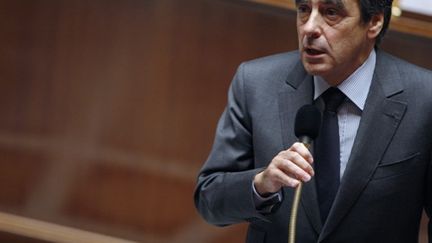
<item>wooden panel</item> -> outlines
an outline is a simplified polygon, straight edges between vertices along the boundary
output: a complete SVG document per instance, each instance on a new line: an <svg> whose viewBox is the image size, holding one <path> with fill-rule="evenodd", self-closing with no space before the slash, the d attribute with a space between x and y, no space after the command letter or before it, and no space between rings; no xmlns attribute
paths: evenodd
<svg viewBox="0 0 432 243"><path fill-rule="evenodd" d="M399 57L409 61L418 65L432 70L432 64L430 55L426 53L432 53L432 39L418 36L412 36L407 34L394 31L389 31L385 37L382 44L382 49L383 49Z"/></svg>
<svg viewBox="0 0 432 243"><path fill-rule="evenodd" d="M122 228L133 228L144 232L163 235L172 235L179 229L190 222L191 216L195 214L195 210L192 204L192 194L194 186L194 182L169 177L165 175L158 175L136 170L100 164L100 165L92 167L86 175L79 178L71 192L70 198L64 209L66 215L72 218L85 218L90 221L94 221L105 224L110 224Z"/></svg>
<svg viewBox="0 0 432 243"><path fill-rule="evenodd" d="M0 204L2 208L7 208L16 209L24 206L33 188L41 179L44 168L47 168L47 163L45 155L34 151L29 151L0 148Z"/></svg>
<svg viewBox="0 0 432 243"><path fill-rule="evenodd" d="M9 233L7 232L0 232L0 242L19 243L47 243L50 241L45 241L28 237L23 236Z"/></svg>
<svg viewBox="0 0 432 243"><path fill-rule="evenodd" d="M285 16L271 16L238 6L216 1L204 1L198 2L190 2L173 3L158 16L153 20L143 20L144 23L159 22L160 31L154 32L140 32L142 25L130 26L136 34L131 42L138 46L142 45L148 52L144 55L149 62L144 64L144 71L136 76L141 78L129 86L124 86L121 94L117 95L113 105L115 111L101 129L102 143L111 146L132 149L138 149L148 154L164 154L164 156L192 162L196 165L200 165L208 152L216 121L225 102L228 86L236 67L241 61L277 51L275 46L266 45L260 46L255 40L256 36L260 35L265 43L274 42L276 46L295 45L295 39L289 38L289 33L275 40L276 32L281 29L287 29L287 25L284 21ZM130 58L140 59L143 52L130 51ZM128 125L119 130L114 128L128 120ZM294 28L288 27L288 32L295 33ZM142 65L136 68L142 71ZM275 17L278 21L273 21Z"/></svg>

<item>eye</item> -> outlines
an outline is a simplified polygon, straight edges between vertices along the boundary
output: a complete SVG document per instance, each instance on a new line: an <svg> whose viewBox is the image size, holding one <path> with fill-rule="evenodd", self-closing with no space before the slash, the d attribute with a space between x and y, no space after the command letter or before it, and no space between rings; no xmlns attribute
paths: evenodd
<svg viewBox="0 0 432 243"><path fill-rule="evenodd" d="M329 17L333 16L337 16L338 14L338 10L333 8L327 8L325 14L326 12L326 16L331 16Z"/></svg>
<svg viewBox="0 0 432 243"><path fill-rule="evenodd" d="M309 7L306 5L304 4L302 4L298 6L297 9L298 13L304 13L309 11Z"/></svg>
<svg viewBox="0 0 432 243"><path fill-rule="evenodd" d="M306 4L301 4L297 5L297 12L300 14L309 13L311 11L309 6Z"/></svg>
<svg viewBox="0 0 432 243"><path fill-rule="evenodd" d="M308 5L304 4L301 4L297 6L297 14L300 19L303 20L307 19L311 11L310 7Z"/></svg>
<svg viewBox="0 0 432 243"><path fill-rule="evenodd" d="M342 17L342 15L343 15L339 9L335 8L326 8L324 11L325 18L329 21L331 22L335 22L339 21Z"/></svg>

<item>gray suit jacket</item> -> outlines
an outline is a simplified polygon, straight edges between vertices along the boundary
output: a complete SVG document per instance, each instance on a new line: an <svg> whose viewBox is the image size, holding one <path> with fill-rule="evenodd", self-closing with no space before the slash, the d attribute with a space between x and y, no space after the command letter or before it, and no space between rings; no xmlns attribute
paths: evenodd
<svg viewBox="0 0 432 243"><path fill-rule="evenodd" d="M297 242L304 243L314 242L349 243L397 242L404 243L417 242L420 220L424 207L430 216L432 208L432 165L431 161L432 135L432 73L396 58L378 50L376 68L351 155L332 208L325 224L321 224L314 179L305 184L298 213ZM229 90L228 104L218 124L214 144L208 159L200 172L195 193L195 204L201 215L209 222L216 225L227 225L246 221L250 222L246 242L287 243L289 218L294 189L283 188L284 198L279 208L270 214L264 215L257 211L254 204L252 186L253 177L267 165L277 153L289 147L297 140L293 131L296 111L303 105L313 103L313 79L305 71L300 61L298 52L291 52L258 59L244 63L239 67ZM429 242L432 242L431 235L432 227L429 223Z"/></svg>

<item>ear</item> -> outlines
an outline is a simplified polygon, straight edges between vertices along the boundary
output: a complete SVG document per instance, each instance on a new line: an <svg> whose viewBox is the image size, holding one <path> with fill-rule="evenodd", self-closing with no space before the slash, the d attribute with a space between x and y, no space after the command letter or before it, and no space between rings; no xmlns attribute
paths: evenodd
<svg viewBox="0 0 432 243"><path fill-rule="evenodd" d="M369 23L368 33L367 34L370 39L374 39L378 36L381 31L383 27L384 21L384 14L382 13L383 14L379 14L372 16L372 18Z"/></svg>

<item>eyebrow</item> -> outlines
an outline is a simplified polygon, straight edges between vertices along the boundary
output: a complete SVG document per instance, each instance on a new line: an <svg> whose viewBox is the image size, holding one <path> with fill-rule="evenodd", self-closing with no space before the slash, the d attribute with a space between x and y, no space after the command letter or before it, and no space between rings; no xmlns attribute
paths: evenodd
<svg viewBox="0 0 432 243"><path fill-rule="evenodd" d="M341 1L343 0L323 0L322 2L325 4L333 4L337 6L337 7L341 9L345 9L345 6L343 2Z"/></svg>
<svg viewBox="0 0 432 243"><path fill-rule="evenodd" d="M295 4L297 5L302 4L304 4L308 2L308 0L295 0Z"/></svg>
<svg viewBox="0 0 432 243"><path fill-rule="evenodd" d="M337 6L340 9L345 9L345 6L342 0L321 0L319 1L327 5L328 5L332 4ZM302 4L306 4L310 2L310 0L295 0L295 4L297 5Z"/></svg>

